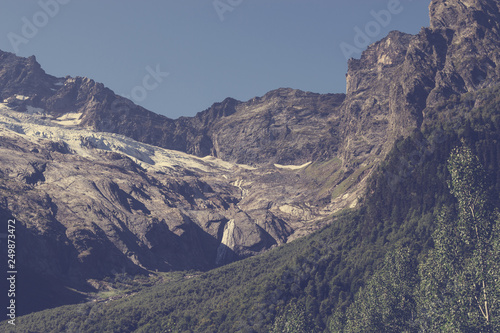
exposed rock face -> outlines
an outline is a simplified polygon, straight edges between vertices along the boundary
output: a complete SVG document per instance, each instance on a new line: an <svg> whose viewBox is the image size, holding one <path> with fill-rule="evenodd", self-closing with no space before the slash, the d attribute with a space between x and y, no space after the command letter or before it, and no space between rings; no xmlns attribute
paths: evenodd
<svg viewBox="0 0 500 333"><path fill-rule="evenodd" d="M33 56L26 58L17 57L13 54L0 51L0 98L5 99L13 96L16 94L26 96L32 96L33 99L39 99L43 96L53 95L51 89L55 82L56 78L46 74Z"/></svg>
<svg viewBox="0 0 500 333"><path fill-rule="evenodd" d="M405 100L403 96L405 88L401 82L405 83L403 65L406 58L406 53L412 36L399 32L393 31L386 38L368 47L359 60L351 59L348 64L347 83L347 96L342 108L343 137L347 139L343 142L342 153L343 160L348 163L357 159L364 159L379 155L385 152L397 136L410 129L418 126L418 117L414 116L416 103L407 103L411 109L405 110Z"/></svg>
<svg viewBox="0 0 500 333"><path fill-rule="evenodd" d="M255 98L245 103L238 103L235 108L235 112L228 116L216 118L215 122L208 124L207 136L213 146L211 154L225 160L252 165L272 163L301 165L313 160L331 158L336 155L337 148L341 140L337 131L339 116L338 109L344 99L344 95L340 94L321 95L289 89L280 89L271 92L260 98ZM195 118L202 118L206 115L201 113Z"/></svg>
<svg viewBox="0 0 500 333"><path fill-rule="evenodd" d="M0 102L0 211L15 217L18 222L19 262L32 281L44 281L43 292L32 290L30 296L31 311L78 300L78 295L68 293L67 287L83 291L91 289L90 282L120 273L141 274L158 271L183 270L205 270L256 254L287 242L291 238L316 230L326 223L323 219L331 213L321 201L320 188L316 186L316 178L308 176L303 167L269 166L257 168L225 162L212 157L203 159L187 154L140 143L124 136L79 128L73 120L52 119L45 114L14 111ZM288 210L281 207L297 207L304 203L305 196L312 207L307 215Z"/></svg>
<svg viewBox="0 0 500 333"><path fill-rule="evenodd" d="M500 76L500 56L498 50L500 43L500 19L499 2L495 0L483 1L433 1L430 6L431 26L432 33L437 37L434 48L442 50L434 79L435 86L429 95L429 107L445 98L467 92L472 92L498 83Z"/></svg>
<svg viewBox="0 0 500 333"><path fill-rule="evenodd" d="M433 0L430 5L431 28L422 28L420 33L414 36L393 31L384 39L368 47L359 60L350 59L347 77L347 96L341 108L342 112L343 135L346 139L339 150L347 166L354 165L381 157L389 150L396 137L408 135L412 130L433 119L433 113L436 106L445 102L452 96L475 91L498 83L500 76L500 56L498 51L500 44L500 23L499 4L498 0Z"/></svg>
<svg viewBox="0 0 500 333"><path fill-rule="evenodd" d="M433 0L430 5L430 24L432 29L451 29L457 31L470 30L474 30L478 25L487 28L491 28L498 27L499 7L498 0Z"/></svg>

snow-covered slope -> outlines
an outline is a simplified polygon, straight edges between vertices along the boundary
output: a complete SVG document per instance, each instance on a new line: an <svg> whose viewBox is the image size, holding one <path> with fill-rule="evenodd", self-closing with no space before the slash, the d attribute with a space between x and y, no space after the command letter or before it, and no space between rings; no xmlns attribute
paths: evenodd
<svg viewBox="0 0 500 333"><path fill-rule="evenodd" d="M190 170L194 169L205 172L226 171L239 167L249 169L254 169L248 166L238 165L223 161L213 157L200 158L184 153L165 149L138 142L122 135L102 132L95 132L78 126L80 114L70 113L58 118L52 118L44 113L42 109L29 108L27 112L18 112L11 109L4 103L0 103L0 136L20 136L34 143L38 143L43 140L58 141L64 142L72 152L86 158L92 159L95 154L94 149L120 153L129 157L142 167L148 169L158 170L163 172L177 168Z"/></svg>

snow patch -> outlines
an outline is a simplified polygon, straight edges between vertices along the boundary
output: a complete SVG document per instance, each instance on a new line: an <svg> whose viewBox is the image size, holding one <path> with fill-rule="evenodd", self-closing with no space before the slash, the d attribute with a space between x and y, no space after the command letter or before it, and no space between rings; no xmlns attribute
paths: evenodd
<svg viewBox="0 0 500 333"><path fill-rule="evenodd" d="M274 164L275 167L280 169L295 170L296 170L304 168L312 163L313 162L308 162L304 164L299 166L293 165L286 165Z"/></svg>
<svg viewBox="0 0 500 333"><path fill-rule="evenodd" d="M29 97L21 95L16 95L18 94L14 95L16 99L24 101L25 100L29 99Z"/></svg>

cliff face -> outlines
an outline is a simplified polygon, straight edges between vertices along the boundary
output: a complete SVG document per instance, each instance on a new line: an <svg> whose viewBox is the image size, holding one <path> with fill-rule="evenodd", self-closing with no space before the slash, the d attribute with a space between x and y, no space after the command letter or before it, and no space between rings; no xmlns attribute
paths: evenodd
<svg viewBox="0 0 500 333"><path fill-rule="evenodd" d="M451 29L460 33L464 31L475 31L479 27L490 29L494 29L498 32L499 4L497 0L432 0L430 6L430 25L431 29ZM490 31L494 33L496 31Z"/></svg>
<svg viewBox="0 0 500 333"><path fill-rule="evenodd" d="M413 36L394 31L380 41L368 47L359 60L350 59L347 77L347 96L342 108L342 123L346 125L343 133L346 138L341 149L342 155L346 164L358 160L369 160L385 154L397 137L407 135L413 130L432 118L432 110L438 105L444 103L453 96L476 91L499 83L499 2L495 0L481 1L435 0L430 3L431 28L423 28L419 34Z"/></svg>
<svg viewBox="0 0 500 333"><path fill-rule="evenodd" d="M228 116L217 118L212 124L208 124L206 136L210 139L212 145L211 154L225 160L253 165L272 163L300 165L314 160L331 158L336 155L337 148L341 140L337 131L339 116L338 109L344 99L344 95L340 94L321 95L289 89L281 89L270 92L261 98L255 98L245 103L239 103L235 108L235 112ZM205 116L201 114L197 118Z"/></svg>
<svg viewBox="0 0 500 333"><path fill-rule="evenodd" d="M357 159L366 159L384 154L397 135L410 129L418 126L418 117L414 117L419 103L407 103L401 98L405 93L405 88L400 82L407 82L402 77L406 75L404 67L407 52L412 36L394 31L384 39L370 46L363 53L361 59L351 59L348 64L347 83L347 96L342 108L343 135L346 139L343 143L341 151L344 162L348 164Z"/></svg>
<svg viewBox="0 0 500 333"><path fill-rule="evenodd" d="M37 62L35 57L23 58L17 57L13 54L0 51L0 98L5 99L17 94L27 96L31 96L35 99L44 96L51 95L51 88L55 82L56 78L46 74Z"/></svg>
<svg viewBox="0 0 500 333"><path fill-rule="evenodd" d="M439 38L439 45L443 51L443 56L436 70L434 89L429 93L428 108L435 107L439 102L447 99L452 96L474 91L498 84L500 76L500 56L498 50L500 43L500 19L499 2L495 0L485 1L433 1L430 6L431 27L430 31Z"/></svg>

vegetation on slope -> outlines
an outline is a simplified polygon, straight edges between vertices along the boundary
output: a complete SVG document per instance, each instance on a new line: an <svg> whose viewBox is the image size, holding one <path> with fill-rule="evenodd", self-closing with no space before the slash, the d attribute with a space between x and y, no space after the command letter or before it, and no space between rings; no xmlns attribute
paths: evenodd
<svg viewBox="0 0 500 333"><path fill-rule="evenodd" d="M231 264L189 279L180 278L116 301L62 307L19 318L18 324L26 331L43 332L164 332L268 332L280 326L280 321L286 323L297 317L289 313L301 312L304 322L297 327L307 327L307 332L322 331L328 327L329 320L336 308L346 308L351 302L353 295L379 265L380 257L397 242L413 245L413 255L428 247L428 240L432 227L434 201L446 201L447 194L433 196L428 209L421 209L422 194L413 188L421 181L431 184L446 180L444 175L437 172L428 173L419 171L419 177L401 178L400 182L394 189L390 189L392 179L382 172L372 185L373 193L366 202L363 210L337 216L328 227L308 237L296 241L262 255ZM414 203L403 200L399 204L400 196L398 189L415 193ZM415 139L408 139L398 144L399 149L412 151ZM381 206L380 200L385 200L397 206L387 217L386 205ZM379 196L379 190L386 194L385 198Z"/></svg>
<svg viewBox="0 0 500 333"><path fill-rule="evenodd" d="M418 267L407 248L400 248L387 254L384 264L357 294L354 301L344 314L339 310L330 324L330 330L335 332L497 332L500 328L500 271L499 267L500 251L500 217L493 201L493 197L487 187L485 170L470 148L464 143L458 148L454 149L448 162L451 179L449 185L456 202L442 208L437 220L436 229L432 236L435 245Z"/></svg>

